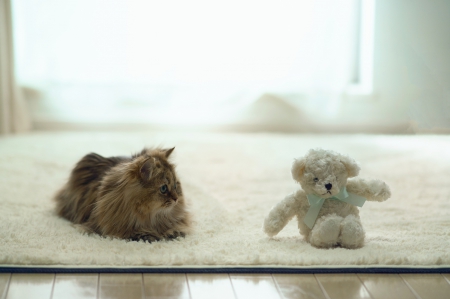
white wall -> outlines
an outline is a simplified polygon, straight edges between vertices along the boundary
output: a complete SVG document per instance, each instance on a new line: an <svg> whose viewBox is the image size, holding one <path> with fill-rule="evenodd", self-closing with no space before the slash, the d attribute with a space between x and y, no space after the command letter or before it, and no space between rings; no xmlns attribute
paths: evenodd
<svg viewBox="0 0 450 299"><path fill-rule="evenodd" d="M357 102L349 100L343 102L340 118L342 123L375 124L379 127L391 127L392 131L439 132L450 132L450 1L446 0L376 0L374 64L374 99Z"/></svg>

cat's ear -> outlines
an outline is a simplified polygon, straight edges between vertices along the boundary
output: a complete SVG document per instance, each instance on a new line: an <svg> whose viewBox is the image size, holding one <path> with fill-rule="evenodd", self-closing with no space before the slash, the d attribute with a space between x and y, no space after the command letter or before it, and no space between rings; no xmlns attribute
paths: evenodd
<svg viewBox="0 0 450 299"><path fill-rule="evenodd" d="M174 146L173 148L165 150L164 151L165 157L168 158L175 148Z"/></svg>
<svg viewBox="0 0 450 299"><path fill-rule="evenodd" d="M151 159L147 159L142 165L140 168L140 174L141 178L145 181L147 181L151 178L153 171L153 165L151 161Z"/></svg>

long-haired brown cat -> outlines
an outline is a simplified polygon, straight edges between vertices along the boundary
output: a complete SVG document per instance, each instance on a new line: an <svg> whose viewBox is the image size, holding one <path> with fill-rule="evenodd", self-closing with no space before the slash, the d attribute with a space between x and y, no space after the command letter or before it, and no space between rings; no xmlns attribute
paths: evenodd
<svg viewBox="0 0 450 299"><path fill-rule="evenodd" d="M176 177L174 166L167 160L174 149L144 149L140 153L129 157L112 157L106 158L94 153L88 154L79 161L72 172L69 181L56 195L57 213L61 216L81 226L85 231L97 233L101 235L131 240L142 240L151 242L163 239L170 239L185 235L189 231L190 223L190 216L187 210L180 183Z"/></svg>

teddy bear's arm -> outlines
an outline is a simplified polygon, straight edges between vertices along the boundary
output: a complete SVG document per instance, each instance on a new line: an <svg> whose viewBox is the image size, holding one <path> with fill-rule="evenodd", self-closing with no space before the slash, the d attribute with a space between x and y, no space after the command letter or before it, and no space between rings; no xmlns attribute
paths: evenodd
<svg viewBox="0 0 450 299"><path fill-rule="evenodd" d="M381 202L387 200L391 195L390 189L388 185L384 182L380 180L375 179L371 180L368 180L360 178L356 178L352 179L349 179L347 183L347 191L364 197L371 201L377 201Z"/></svg>
<svg viewBox="0 0 450 299"><path fill-rule="evenodd" d="M303 190L296 191L296 193L289 195L283 200L273 207L264 221L263 229L266 234L271 237L279 233L294 216L297 215L302 206L301 202L299 198L305 197Z"/></svg>

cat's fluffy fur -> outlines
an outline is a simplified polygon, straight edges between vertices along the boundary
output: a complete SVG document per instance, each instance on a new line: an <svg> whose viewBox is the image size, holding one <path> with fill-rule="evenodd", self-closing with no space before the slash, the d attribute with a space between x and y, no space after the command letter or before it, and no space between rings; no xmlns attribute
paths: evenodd
<svg viewBox="0 0 450 299"><path fill-rule="evenodd" d="M163 239L169 239L184 235L189 232L190 224L190 215L187 210L180 183L176 175L174 165L167 160L174 149L144 149L140 153L129 157L112 157L106 158L94 153L88 154L79 161L72 172L69 181L57 194L55 198L57 204L56 209L58 214L76 224L85 231L97 233L101 235L131 240L157 241Z"/></svg>

